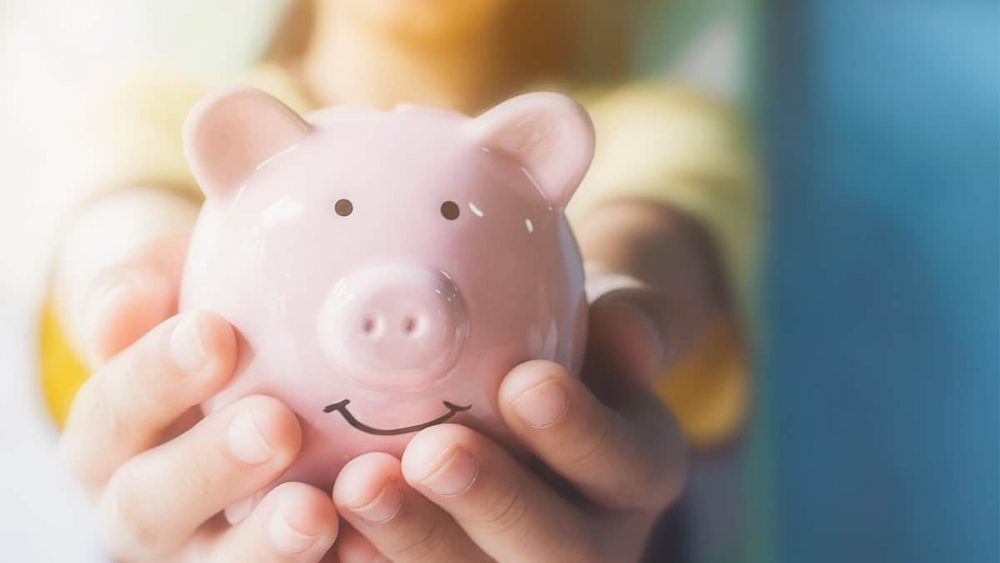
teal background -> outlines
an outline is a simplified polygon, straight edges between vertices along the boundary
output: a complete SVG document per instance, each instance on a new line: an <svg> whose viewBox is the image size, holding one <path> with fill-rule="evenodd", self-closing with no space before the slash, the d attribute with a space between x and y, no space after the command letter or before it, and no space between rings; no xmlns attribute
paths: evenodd
<svg viewBox="0 0 1000 563"><path fill-rule="evenodd" d="M778 552L781 562L831 562L986 563L998 561L998 446L998 346L998 206L998 23L996 2L968 0L929 1L805 0L768 2L766 115L773 206L766 307L769 324L766 374L772 384Z"/></svg>

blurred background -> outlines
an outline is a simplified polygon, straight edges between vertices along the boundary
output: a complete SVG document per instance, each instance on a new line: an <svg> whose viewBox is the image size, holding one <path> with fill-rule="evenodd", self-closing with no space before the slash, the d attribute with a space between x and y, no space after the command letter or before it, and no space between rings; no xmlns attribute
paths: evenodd
<svg viewBox="0 0 1000 563"><path fill-rule="evenodd" d="M1000 263L1000 54L998 4L991 0L646 0L627 4L636 24L627 48L632 75L682 83L740 107L754 126L764 168L768 224L759 296L757 399L738 484L743 501L725 509L725 526L713 528L711 514L696 531L696 560L807 562L991 562L1000 560ZM57 433L45 417L36 379L37 311L64 194L54 187L68 184L81 148L74 144L81 117L74 114L74 99L117 76L155 68L214 78L235 77L262 58L289 2L285 0L0 0L0 366L0 540L17 561L101 561L86 506L57 466L54 452Z"/></svg>

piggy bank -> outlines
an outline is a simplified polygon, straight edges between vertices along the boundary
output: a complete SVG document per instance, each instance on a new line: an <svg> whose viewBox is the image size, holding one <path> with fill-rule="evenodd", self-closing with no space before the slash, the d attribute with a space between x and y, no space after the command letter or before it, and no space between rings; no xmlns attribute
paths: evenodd
<svg viewBox="0 0 1000 563"><path fill-rule="evenodd" d="M536 93L516 97L475 118L441 110L403 105L390 112L352 107L325 109L302 117L264 92L238 87L201 100L185 123L185 153L206 200L192 238L181 290L181 308L216 310L236 328L240 348L237 372L228 386L203 406L208 413L251 393L276 397L296 412L303 426L303 445L299 458L282 478L329 486L342 466L357 455L378 450L399 456L416 431L445 422L465 424L509 445L496 402L499 383L512 367L530 359L549 359L575 372L581 365L587 313L581 257L563 211L590 164L594 142L591 120L576 102L558 94Z"/></svg>

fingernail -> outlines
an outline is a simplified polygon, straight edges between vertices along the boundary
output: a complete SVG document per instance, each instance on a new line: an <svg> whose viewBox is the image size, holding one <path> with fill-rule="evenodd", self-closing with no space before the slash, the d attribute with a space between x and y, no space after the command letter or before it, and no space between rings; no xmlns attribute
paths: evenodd
<svg viewBox="0 0 1000 563"><path fill-rule="evenodd" d="M259 427L254 420L252 412L245 412L235 417L230 423L228 429L228 445L233 455L238 459L249 464L259 464L268 460L274 455L274 451L259 431Z"/></svg>
<svg viewBox="0 0 1000 563"><path fill-rule="evenodd" d="M182 317L174 328L169 340L169 353L174 363L181 369L190 373L196 373L204 366L207 360L206 351L201 336L197 314L190 314Z"/></svg>
<svg viewBox="0 0 1000 563"><path fill-rule="evenodd" d="M386 485L372 500L358 507L356 503L349 503L348 508L352 511L371 523L380 524L387 522L393 518L398 512L401 507L402 496L400 487L390 480Z"/></svg>
<svg viewBox="0 0 1000 563"><path fill-rule="evenodd" d="M563 386L552 381L546 381L522 393L513 403L513 409L522 420L529 426L535 428L544 428L554 425L568 410L569 403L567 394Z"/></svg>
<svg viewBox="0 0 1000 563"><path fill-rule="evenodd" d="M477 461L467 452L460 448L456 448L449 454L443 455L438 463L428 472L427 476L418 481L437 494L448 496L458 494L470 488L478 476L479 468Z"/></svg>
<svg viewBox="0 0 1000 563"><path fill-rule="evenodd" d="M310 549L317 541L319 535L311 535L296 529L283 514L279 510L272 516L269 527L269 533L272 544L276 550L284 554L291 555L295 555L300 554Z"/></svg>

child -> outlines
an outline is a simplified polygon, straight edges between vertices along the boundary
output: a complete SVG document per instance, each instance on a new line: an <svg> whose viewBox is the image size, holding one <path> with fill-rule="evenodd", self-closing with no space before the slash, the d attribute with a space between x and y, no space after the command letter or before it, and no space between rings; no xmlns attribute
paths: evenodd
<svg viewBox="0 0 1000 563"><path fill-rule="evenodd" d="M746 285L753 225L752 166L726 113L689 93L648 84L597 90L569 90L592 112L598 137L598 156L569 214L587 264L592 313L585 386L552 363L528 362L508 374L500 390L500 408L510 429L556 478L522 467L488 439L461 427L442 425L417 434L401 460L380 453L358 457L340 473L332 494L298 482L279 486L232 528L219 522L218 511L273 481L292 461L299 445L299 423L287 408L270 398L250 397L203 419L195 408L233 375L235 348L233 329L209 311L175 316L178 277L198 202L179 147L180 125L188 107L212 86L157 77L121 86L117 98L94 110L95 118L111 123L95 141L109 158L79 189L86 197L67 228L43 335L43 376L54 416L66 423L62 445L67 464L98 500L110 550L122 558L317 561L336 550L341 560L633 560L641 556L658 515L677 498L684 478L684 445L680 430L653 388L658 388L681 418L684 433L695 446L707 447L732 437L743 419L749 395L739 329L739 300ZM302 110L338 103L360 103L388 109L402 101L476 112L546 79L573 79L578 54L574 3L515 0L447 0L415 3L318 0L299 6L270 58L246 80ZM338 512L351 527L338 530Z"/></svg>

